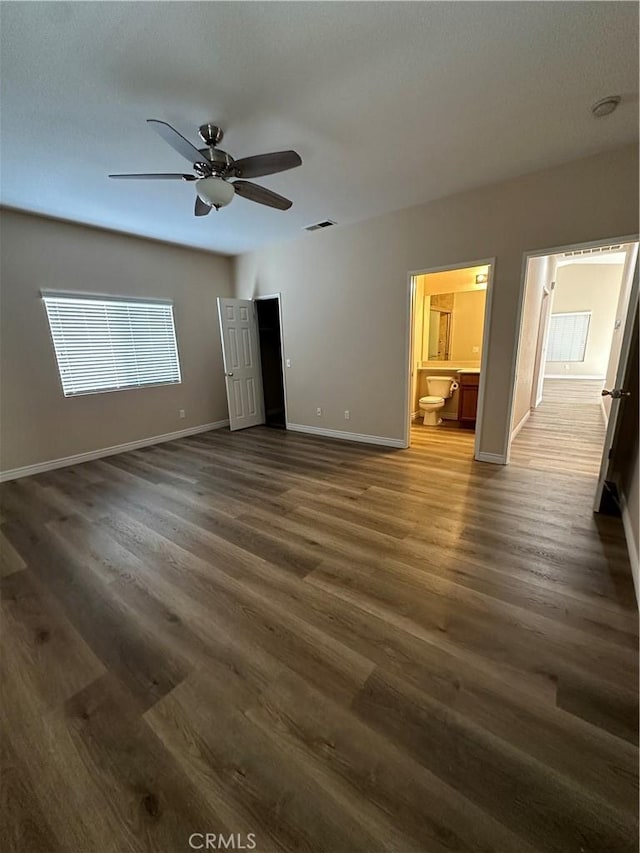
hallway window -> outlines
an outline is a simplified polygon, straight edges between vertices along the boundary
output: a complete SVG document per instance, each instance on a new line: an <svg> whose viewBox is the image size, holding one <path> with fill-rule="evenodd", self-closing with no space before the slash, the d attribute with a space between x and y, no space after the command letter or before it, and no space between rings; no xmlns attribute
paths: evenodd
<svg viewBox="0 0 640 853"><path fill-rule="evenodd" d="M592 312L573 312L571 313L560 313L551 315L547 353L546 360L552 362L584 362L590 321Z"/></svg>

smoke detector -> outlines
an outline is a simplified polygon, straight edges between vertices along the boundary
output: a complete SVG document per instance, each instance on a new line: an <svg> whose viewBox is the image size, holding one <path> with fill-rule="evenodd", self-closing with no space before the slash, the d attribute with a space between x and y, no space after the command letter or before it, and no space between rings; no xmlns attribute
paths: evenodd
<svg viewBox="0 0 640 853"><path fill-rule="evenodd" d="M594 103L591 109L593 116L597 118L601 118L609 115L615 111L621 100L621 96L617 95L605 97Z"/></svg>

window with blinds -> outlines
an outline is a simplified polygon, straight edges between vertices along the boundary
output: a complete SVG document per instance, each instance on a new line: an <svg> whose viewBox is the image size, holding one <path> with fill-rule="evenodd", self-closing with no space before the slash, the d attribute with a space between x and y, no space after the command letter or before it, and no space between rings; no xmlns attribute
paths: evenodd
<svg viewBox="0 0 640 853"><path fill-rule="evenodd" d="M588 336L591 312L552 313L550 322L546 360L550 362L584 362Z"/></svg>
<svg viewBox="0 0 640 853"><path fill-rule="evenodd" d="M168 302L85 297L51 293L42 293L51 332L64 395L69 396L111 391L153 385L180 383L181 379L172 304Z"/></svg>

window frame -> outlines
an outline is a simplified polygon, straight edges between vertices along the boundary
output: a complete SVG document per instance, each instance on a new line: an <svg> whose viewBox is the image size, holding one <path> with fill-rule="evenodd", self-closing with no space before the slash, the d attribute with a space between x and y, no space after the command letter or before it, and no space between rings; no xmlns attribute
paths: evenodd
<svg viewBox="0 0 640 853"><path fill-rule="evenodd" d="M591 325L592 311L588 310L584 311L574 311L552 312L549 318L549 335L547 343L546 352L545 363L560 364L560 363L579 364L584 363L586 359L590 329ZM578 359L572 358L550 358L549 353L551 346L553 319L555 317L586 317L587 319L584 340L584 348L582 352L582 357Z"/></svg>
<svg viewBox="0 0 640 853"><path fill-rule="evenodd" d="M177 331L176 327L175 304L172 299L164 298L133 296L126 296L86 291L69 291L46 289L42 289L40 293L47 323L52 350L62 393L65 399L127 391L178 385L182 384L183 380ZM131 305L167 306L170 310L172 337L175 353L177 373L178 378L154 382L145 382L105 388L99 388L67 392L65 390L62 372L62 366L56 346L54 332L46 301L47 299L76 300L98 303L115 303Z"/></svg>

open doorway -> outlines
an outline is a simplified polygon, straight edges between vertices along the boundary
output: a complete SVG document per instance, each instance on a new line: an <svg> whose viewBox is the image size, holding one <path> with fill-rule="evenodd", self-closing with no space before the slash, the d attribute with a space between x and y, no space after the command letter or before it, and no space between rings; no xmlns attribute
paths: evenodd
<svg viewBox="0 0 640 853"><path fill-rule="evenodd" d="M265 425L282 429L286 429L286 407L282 350L282 339L279 295L257 297L255 301L257 314L262 380L264 400Z"/></svg>
<svg viewBox="0 0 640 853"><path fill-rule="evenodd" d="M484 389L482 365L486 363L487 338L485 331L490 310L494 260L485 260L416 272L410 276L410 337L408 350L406 412L406 445L437 446L456 444L463 454L475 455L478 447Z"/></svg>
<svg viewBox="0 0 640 853"><path fill-rule="evenodd" d="M638 253L638 241L605 241L527 257L509 442L509 459L511 463L539 470L563 470L569 475L597 479L601 467L608 421L611 413L611 397L604 390L614 390L629 312Z"/></svg>
<svg viewBox="0 0 640 853"><path fill-rule="evenodd" d="M280 295L274 294L247 300L218 297L217 301L230 430L234 431L264 424L278 428L288 428L285 383Z"/></svg>

